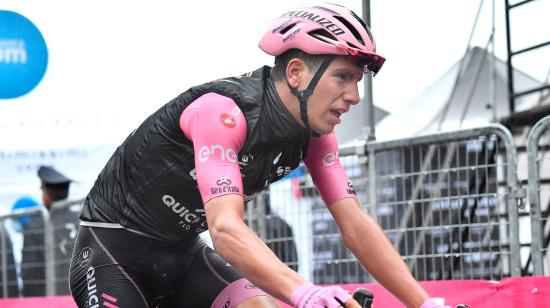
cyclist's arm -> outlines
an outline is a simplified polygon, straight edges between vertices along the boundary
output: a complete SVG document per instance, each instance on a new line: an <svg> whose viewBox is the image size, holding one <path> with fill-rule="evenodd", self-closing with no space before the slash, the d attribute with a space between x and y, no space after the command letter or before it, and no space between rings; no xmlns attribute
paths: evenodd
<svg viewBox="0 0 550 308"><path fill-rule="evenodd" d="M365 268L386 288L407 305L411 307L419 307L428 296L422 288L411 275L402 259L376 222L363 212L346 173L341 164L338 157L338 145L334 134L311 138L305 162L314 182L339 227L344 243L354 254Z"/></svg>
<svg viewBox="0 0 550 308"><path fill-rule="evenodd" d="M424 290L412 276L402 258L387 238L377 223L362 210L357 199L344 198L329 206L329 210L337 223L341 233L344 244L352 251L359 261L376 280L409 307L420 307L424 301L428 298L428 294Z"/></svg>
<svg viewBox="0 0 550 308"><path fill-rule="evenodd" d="M193 143L195 154L195 163L198 186L203 200L209 229L216 251L245 277L264 291L282 300L289 302L293 291L305 282L305 279L284 265L274 254L243 222L244 203L243 198L242 180L236 155L244 144L246 137L246 121L237 105L229 98L213 93L209 93L202 96L185 109L180 119L180 125L184 133Z"/></svg>
<svg viewBox="0 0 550 308"><path fill-rule="evenodd" d="M259 288L273 296L289 303L293 292L306 282L301 276L283 264L267 246L243 223L243 198L235 195L228 195L212 199L205 205L207 219L211 236L217 252L240 272L243 276L247 278Z"/></svg>
<svg viewBox="0 0 550 308"><path fill-rule="evenodd" d="M351 198L356 199L356 195L352 185L338 158L338 148L335 133L310 138L306 157L304 158L304 162L309 171L316 186L325 204L330 205L343 198Z"/></svg>

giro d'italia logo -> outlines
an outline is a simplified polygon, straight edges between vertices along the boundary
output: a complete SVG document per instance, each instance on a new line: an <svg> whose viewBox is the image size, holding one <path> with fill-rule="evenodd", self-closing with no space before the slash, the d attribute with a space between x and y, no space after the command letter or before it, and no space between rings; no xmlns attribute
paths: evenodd
<svg viewBox="0 0 550 308"><path fill-rule="evenodd" d="M42 79L46 70L48 59L48 53L46 44L43 37L37 27L27 18L15 12L3 10L0 10L0 99L7 99L19 97L31 91Z"/></svg>

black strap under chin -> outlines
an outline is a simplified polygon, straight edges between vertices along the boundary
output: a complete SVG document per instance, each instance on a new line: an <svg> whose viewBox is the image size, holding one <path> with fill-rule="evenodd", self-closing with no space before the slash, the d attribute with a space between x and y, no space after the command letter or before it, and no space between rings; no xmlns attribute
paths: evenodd
<svg viewBox="0 0 550 308"><path fill-rule="evenodd" d="M290 92L299 99L300 107L300 115L301 119L306 127L312 131L312 136L320 136L320 134L312 129L309 124L307 113L307 101L309 97L313 94L313 91L322 76L332 61L336 56L330 56L325 59L316 72L309 84L307 88L303 90L298 90L295 88L290 88Z"/></svg>

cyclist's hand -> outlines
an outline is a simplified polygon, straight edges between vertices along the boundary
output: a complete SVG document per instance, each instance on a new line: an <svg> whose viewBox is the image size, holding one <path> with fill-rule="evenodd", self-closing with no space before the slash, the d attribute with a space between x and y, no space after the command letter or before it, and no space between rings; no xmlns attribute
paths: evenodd
<svg viewBox="0 0 550 308"><path fill-rule="evenodd" d="M352 307L350 308L361 307L352 299L352 295L347 291L338 286L323 287L317 286L311 283L306 283L293 293L291 300L292 306L299 308L337 308L343 306L347 308ZM347 306L350 301L352 306ZM358 306L353 306L354 302Z"/></svg>
<svg viewBox="0 0 550 308"><path fill-rule="evenodd" d="M441 305L435 302L435 300L431 298L429 298L422 304L421 308L452 308L452 307L445 305Z"/></svg>

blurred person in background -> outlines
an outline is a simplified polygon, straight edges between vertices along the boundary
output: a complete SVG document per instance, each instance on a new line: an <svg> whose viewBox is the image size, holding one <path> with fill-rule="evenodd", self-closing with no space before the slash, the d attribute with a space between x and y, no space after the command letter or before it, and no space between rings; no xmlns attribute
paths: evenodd
<svg viewBox="0 0 550 308"><path fill-rule="evenodd" d="M12 207L12 212L17 211L28 209L31 209L39 206L39 204L34 198L26 196L27 197L22 197L18 199L17 200ZM21 216L14 222L14 227L17 231L21 232L31 220L33 218L30 216Z"/></svg>
<svg viewBox="0 0 550 308"><path fill-rule="evenodd" d="M12 242L11 238L5 224L1 224L0 227L4 229L0 231L3 238L5 246L0 247L0 297L19 297L20 293L20 290L17 272L17 265L15 261L15 253ZM6 274L6 286L4 286L4 282L3 278ZM5 255L6 259L2 260ZM7 289L5 294L4 289ZM4 255L4 249L6 253ZM5 263L5 267L3 266Z"/></svg>
<svg viewBox="0 0 550 308"><path fill-rule="evenodd" d="M22 238L22 231L24 227L31 219L29 216L22 216L15 219L4 220L1 227L3 228L1 233L4 241L5 241L5 246L0 247L0 255L2 258L6 255L5 266L0 266L0 297L19 297L22 286L21 279L21 251L23 239ZM32 198L27 196L24 196L17 199L12 208L12 212L26 209L38 206L38 202ZM4 280L2 279L4 275L4 271L6 271L6 280L7 294L4 293ZM0 264L4 264L4 260L0 260ZM7 253L4 254L4 248Z"/></svg>
<svg viewBox="0 0 550 308"><path fill-rule="evenodd" d="M51 166L40 166L37 172L41 185L43 206L49 211L54 234L54 254L56 295L69 295L67 280L70 256L72 251L72 241L76 236L77 221L78 213L73 211L68 208L52 211L52 206L67 199L72 180ZM23 296L46 296L45 258L46 248L44 244L44 220L39 214L31 216L24 226L24 236L21 271L21 275L23 283Z"/></svg>
<svg viewBox="0 0 550 308"><path fill-rule="evenodd" d="M265 198L266 232L266 245L274 252L276 256L290 268L298 273L298 257L296 245L292 228L280 215L272 211L269 198Z"/></svg>
<svg viewBox="0 0 550 308"><path fill-rule="evenodd" d="M17 297L22 289L21 269L22 257L23 237L25 228L32 218L30 215L28 216L19 216L18 218L10 220L8 232L11 238L11 242L13 245L13 259L15 263L15 268L18 292ZM11 209L12 213L24 210L35 208L39 206L39 203L33 198L29 196L23 196L16 200ZM12 278L8 278L10 282Z"/></svg>
<svg viewBox="0 0 550 308"><path fill-rule="evenodd" d="M266 244L281 261L294 271L298 272L298 259L297 250L292 227L278 214L272 211L269 198L262 198L262 202L255 202L256 207L262 207L262 214L257 214L256 218L251 221L246 216L245 219L246 225L257 223L260 229L263 225ZM245 211L247 211L250 203L245 204ZM208 242L212 247L211 238L208 238Z"/></svg>

